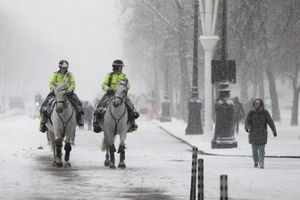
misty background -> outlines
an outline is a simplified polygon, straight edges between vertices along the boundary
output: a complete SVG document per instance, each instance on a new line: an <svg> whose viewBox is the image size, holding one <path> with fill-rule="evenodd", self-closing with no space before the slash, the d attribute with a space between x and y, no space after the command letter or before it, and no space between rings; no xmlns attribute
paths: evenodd
<svg viewBox="0 0 300 200"><path fill-rule="evenodd" d="M77 85L76 92L82 100L93 100L102 90L100 85L106 73L110 72L112 61L117 58L123 58L123 50L121 38L121 24L119 23L118 8L115 1L105 0L90 0L86 1L78 0L28 0L24 1L20 0L0 0L0 7L1 67L1 79L0 93L2 97L2 102L4 97L17 96L24 96L27 103L34 105L34 95L40 92L44 98L49 92L48 85L52 72L57 71L59 60L64 59L68 60L70 65L69 70L74 73Z"/></svg>
<svg viewBox="0 0 300 200"><path fill-rule="evenodd" d="M34 94L41 93L44 98L49 92L48 84L52 72L58 70L58 62L62 59L68 60L70 64L70 71L74 73L77 85L76 92L81 100L93 101L96 97L103 93L100 85L106 73L111 72L111 64L114 59L122 59L125 64L124 72L128 75L132 87L130 92L138 95L142 95L149 100L158 115L164 94L168 94L170 99L172 116L187 120L187 104L191 95L193 46L193 0L37 0L0 0L0 105L7 105L8 99L13 96L24 96L27 107L34 106ZM237 83L230 86L232 90L231 95L240 97L242 103L248 109L252 98L261 98L265 100L267 109L270 109L273 117L276 121L281 121L281 115L287 115L292 125L298 125L300 53L300 0L267 0L263 1L245 0L229 0L229 31L228 35L229 59L236 59L237 71ZM204 62L202 45L199 45L199 90L200 98L204 100ZM222 1L220 1L216 31L217 35L221 36L222 10ZM220 59L220 40L214 58ZM198 31L202 34L201 25Z"/></svg>

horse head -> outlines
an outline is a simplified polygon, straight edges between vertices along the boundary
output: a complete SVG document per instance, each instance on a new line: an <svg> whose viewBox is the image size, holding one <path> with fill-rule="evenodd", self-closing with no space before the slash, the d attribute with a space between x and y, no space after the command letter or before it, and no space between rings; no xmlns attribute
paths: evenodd
<svg viewBox="0 0 300 200"><path fill-rule="evenodd" d="M117 85L114 98L113 100L113 104L116 108L117 107L122 104L123 104L126 97L127 97L128 85L128 80L126 79L127 80L122 80L117 83Z"/></svg>
<svg viewBox="0 0 300 200"><path fill-rule="evenodd" d="M56 99L56 112L61 113L63 110L64 109L67 97L66 96L66 92L67 88L65 83L57 83L55 86L54 91Z"/></svg>

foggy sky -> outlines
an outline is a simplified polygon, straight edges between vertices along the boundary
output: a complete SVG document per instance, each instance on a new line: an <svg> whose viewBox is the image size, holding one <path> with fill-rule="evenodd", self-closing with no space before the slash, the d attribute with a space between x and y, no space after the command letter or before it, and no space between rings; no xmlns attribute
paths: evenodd
<svg viewBox="0 0 300 200"><path fill-rule="evenodd" d="M77 84L76 92L82 100L93 100L96 95L102 91L100 86L105 74L111 71L111 64L114 59L119 58L124 59L122 52L123 48L121 39L122 31L117 4L115 0L0 0L0 10L5 16L9 23L18 33L18 41L15 48L22 52L15 55L11 55L9 67L14 68L13 73L8 74L13 83L8 84L11 89L17 87L18 91L25 93L31 96L39 92L45 95L49 92L48 85L51 73L58 69L57 65L60 59L65 59L69 61L70 65L70 70L74 73Z"/></svg>

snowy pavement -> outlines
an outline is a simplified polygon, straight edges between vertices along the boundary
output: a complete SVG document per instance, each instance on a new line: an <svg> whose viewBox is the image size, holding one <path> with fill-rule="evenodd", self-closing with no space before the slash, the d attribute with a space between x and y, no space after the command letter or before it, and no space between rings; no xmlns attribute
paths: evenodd
<svg viewBox="0 0 300 200"><path fill-rule="evenodd" d="M162 129L166 131L188 143L194 146L198 147L198 149L210 154L230 155L251 156L251 147L248 142L248 133L244 129L244 124L240 123L240 129L239 134L235 134L235 137L238 143L238 147L230 149L211 149L211 143L213 136L213 132L205 132L201 135L186 135L185 132L187 125L184 121L172 118L172 122L166 122L162 123L158 121L154 121L152 122ZM276 127L278 135L276 138L273 136L272 131L268 127L268 142L266 146L266 155L269 156L284 156L282 157L291 156L300 157L300 128L296 126L292 127L284 123L280 124L276 123Z"/></svg>
<svg viewBox="0 0 300 200"><path fill-rule="evenodd" d="M51 166L52 161L50 149L46 144L46 135L37 131L38 124L38 120L31 119L26 115L22 114L3 117L0 122L0 134L1 138L0 153L0 199L102 199L106 200L115 199L126 199L130 200L143 199L180 199L178 200L188 199L189 192L191 157L188 146L179 142L171 137L165 134L151 123L146 121L140 120L140 127L139 131L128 135L127 140L126 162L127 168L123 170L119 169L112 170L104 167L103 165L105 154L100 149L102 134L96 134L92 132L81 130L77 132L75 144L71 153L71 169L58 168ZM37 149L40 145L44 149Z"/></svg>
<svg viewBox="0 0 300 200"><path fill-rule="evenodd" d="M263 200L295 200L300 199L300 192L299 188L300 182L300 159L276 158L278 156L292 156L300 157L299 127L291 127L284 123L277 124L278 137L274 138L271 131L269 129L269 140L266 149L266 155L270 157L265 159L265 169L258 169L253 167L253 162L251 156L251 147L248 142L248 135L243 129L243 124L241 124L239 135L235 135L238 142L238 148L228 149L211 149L211 141L213 137L213 132L206 132L202 135L185 135L186 123L180 120L172 119L172 122L166 122L162 123L156 120L151 121L156 125L166 132L175 137L192 146L196 146L200 151L217 156L200 156L204 159L205 179L204 183L206 199L216 199L215 194L211 195L211 191L216 191L218 188L220 174L227 174L229 178L229 196L233 199L242 199L246 200L250 199ZM275 158L270 158L274 156Z"/></svg>
<svg viewBox="0 0 300 200"><path fill-rule="evenodd" d="M99 199L108 200L112 199L119 200L184 200L189 199L192 149L187 145L172 137L152 122L142 118L138 120L139 131L129 134L127 140L126 162L127 168L123 170L119 169L112 170L103 166L105 153L100 151L102 135L84 130L78 130L76 138L71 154L72 169L57 168L52 166L51 153L45 135L37 131L38 120L33 120L23 113L19 115L7 115L0 120L0 134L1 138L0 153L0 199ZM204 181L205 199L211 200L219 198L219 178L221 174L227 174L229 178L229 193L230 199L253 200L280 200L299 199L300 195L299 185L300 181L300 159L288 159L266 158L266 169L253 169L251 157L201 156L204 160ZM174 122L173 127L179 126L178 122ZM40 145L44 149L37 149Z"/></svg>

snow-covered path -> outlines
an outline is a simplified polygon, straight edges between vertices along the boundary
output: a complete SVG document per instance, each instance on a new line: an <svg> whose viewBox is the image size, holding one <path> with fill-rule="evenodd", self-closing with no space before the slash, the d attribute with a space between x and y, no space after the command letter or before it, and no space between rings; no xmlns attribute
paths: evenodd
<svg viewBox="0 0 300 200"><path fill-rule="evenodd" d="M102 134L97 134L80 129L76 136L76 143L71 153L71 157L72 169L61 169L51 166L51 155L49 147L46 144L46 136L37 131L38 120L29 119L27 115L22 115L4 118L0 121L0 135L1 139L0 152L0 199L106 199L187 199L189 195L189 190L191 159L191 153L187 151L189 147L164 134L152 124L141 120L139 132L129 134L127 140L127 152L126 159L127 169L123 170L119 169L113 170L103 167L105 153L100 151L100 146ZM39 146L44 146L42 150L38 149Z"/></svg>
<svg viewBox="0 0 300 200"><path fill-rule="evenodd" d="M111 170L103 166L104 152L99 151L102 135L83 130L78 131L76 137L76 143L71 153L72 169L57 168L52 166L51 153L44 134L37 132L38 120L30 119L26 114L0 117L0 135L1 139L0 150L0 199L99 199L108 200L112 199L135 200L184 200L189 199L191 163L191 156L190 147L171 137L151 122L142 119L138 121L139 131L128 135L127 142L126 160L127 168L123 170L119 169ZM247 157L201 156L205 163L204 185L205 193L205 199L219 199L219 174L227 174L229 178L229 193L230 199L253 200L295 200L300 198L300 159L288 159L266 158L266 169L262 170L253 168L251 158ZM44 149L37 149L42 145Z"/></svg>

